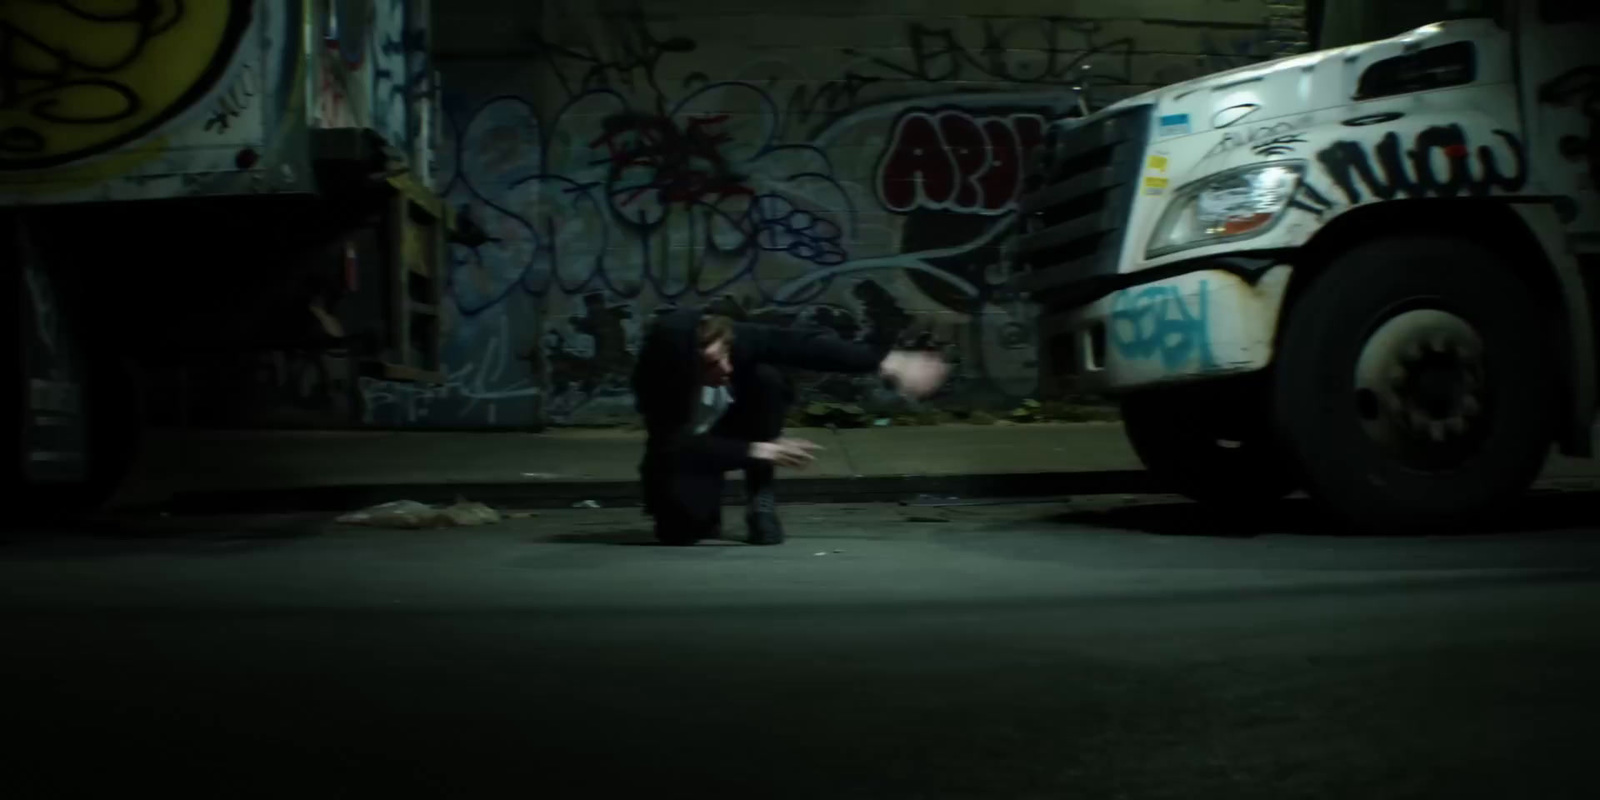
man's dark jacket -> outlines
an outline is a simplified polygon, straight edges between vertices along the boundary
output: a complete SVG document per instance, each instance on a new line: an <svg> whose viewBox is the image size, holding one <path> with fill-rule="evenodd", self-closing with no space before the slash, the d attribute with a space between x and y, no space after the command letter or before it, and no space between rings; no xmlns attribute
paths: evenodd
<svg viewBox="0 0 1600 800"><path fill-rule="evenodd" d="M749 465L748 453L750 442L711 434L693 435L689 427L701 399L701 357L697 331L703 309L677 309L655 320L641 346L632 381L636 407L644 419L648 437L643 470L648 473L652 464L690 464L709 471L738 469ZM736 322L731 352L732 374L729 389L737 406L739 387L751 385L752 376L761 365L840 373L870 373L877 369L888 349L846 341L824 328L788 328Z"/></svg>

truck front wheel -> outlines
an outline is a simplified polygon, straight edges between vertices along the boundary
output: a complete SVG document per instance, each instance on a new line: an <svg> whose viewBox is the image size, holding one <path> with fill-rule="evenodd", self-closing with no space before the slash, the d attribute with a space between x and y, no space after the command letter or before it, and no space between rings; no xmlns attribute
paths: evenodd
<svg viewBox="0 0 1600 800"><path fill-rule="evenodd" d="M1123 397L1120 402L1126 434L1135 452L1154 478L1178 493L1207 504L1239 508L1280 499L1296 488L1293 475L1285 469L1272 437L1264 387L1253 377L1139 392Z"/></svg>
<svg viewBox="0 0 1600 800"><path fill-rule="evenodd" d="M1445 238L1412 237L1378 240L1354 248L1328 265L1293 306L1276 357L1273 415L1281 442L1306 479L1311 494L1360 527L1382 531L1446 527L1475 521L1519 496L1533 482L1550 451L1557 408L1548 333L1531 291L1484 247Z"/></svg>

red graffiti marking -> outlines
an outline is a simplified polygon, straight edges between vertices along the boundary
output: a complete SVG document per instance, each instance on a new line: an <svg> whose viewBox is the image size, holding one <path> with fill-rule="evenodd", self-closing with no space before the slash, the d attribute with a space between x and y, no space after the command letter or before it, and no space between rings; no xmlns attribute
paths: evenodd
<svg viewBox="0 0 1600 800"><path fill-rule="evenodd" d="M918 209L945 210L977 214L999 214L1013 210L1021 182L1025 156L1042 141L1046 123L1042 115L1023 113L983 116L953 110L936 112L914 111L903 114L895 124L891 140L880 161L876 184L881 203L892 212L903 213Z"/></svg>
<svg viewBox="0 0 1600 800"><path fill-rule="evenodd" d="M605 147L606 155L600 163L609 163L612 171L608 189L616 205L624 207L647 195L652 195L661 204L689 204L735 196L748 196L754 194L720 151L721 146L731 141L731 137L718 127L727 122L727 115L705 115L689 118L681 129L669 118L625 113L604 120L604 132L590 142L590 148Z"/></svg>
<svg viewBox="0 0 1600 800"><path fill-rule="evenodd" d="M330 53L324 53L319 65L316 93L314 100L314 114L318 125L327 128L354 127L358 124L348 96L347 75L338 63L337 50Z"/></svg>

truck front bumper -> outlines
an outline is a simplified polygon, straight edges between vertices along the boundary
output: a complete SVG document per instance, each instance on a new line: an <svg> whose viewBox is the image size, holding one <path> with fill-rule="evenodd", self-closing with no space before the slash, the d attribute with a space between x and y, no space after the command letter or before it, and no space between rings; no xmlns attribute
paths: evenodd
<svg viewBox="0 0 1600 800"><path fill-rule="evenodd" d="M1117 394L1165 384L1195 381L1257 371L1271 363L1279 318L1293 267L1279 264L1253 275L1225 269L1203 269L1126 288L1055 318L1046 332L1057 347L1068 348L1068 371L1082 391Z"/></svg>

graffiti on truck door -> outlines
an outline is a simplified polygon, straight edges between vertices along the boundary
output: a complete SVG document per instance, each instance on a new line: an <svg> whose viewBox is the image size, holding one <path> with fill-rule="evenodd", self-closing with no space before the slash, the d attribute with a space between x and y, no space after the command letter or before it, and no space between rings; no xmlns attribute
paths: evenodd
<svg viewBox="0 0 1600 800"><path fill-rule="evenodd" d="M1587 137L1571 134L1562 136L1559 142L1561 155L1574 162L1587 160L1592 188L1600 188L1600 65L1588 65L1572 69L1542 86L1539 91L1540 102L1560 107L1575 106L1588 120L1590 125Z"/></svg>
<svg viewBox="0 0 1600 800"><path fill-rule="evenodd" d="M1527 161L1523 146L1516 136L1505 130L1494 130L1493 136L1471 141L1460 124L1430 126L1416 134L1406 148L1398 132L1388 132L1374 146L1352 141L1337 141L1316 155L1326 175L1351 205L1371 200L1432 197L1450 198L1459 196L1482 197L1493 192L1518 193L1527 183ZM1489 142L1497 140L1505 147L1499 155Z"/></svg>

